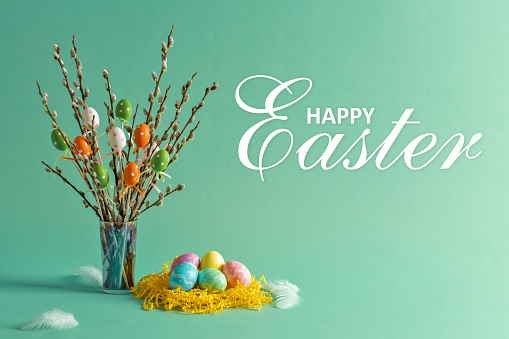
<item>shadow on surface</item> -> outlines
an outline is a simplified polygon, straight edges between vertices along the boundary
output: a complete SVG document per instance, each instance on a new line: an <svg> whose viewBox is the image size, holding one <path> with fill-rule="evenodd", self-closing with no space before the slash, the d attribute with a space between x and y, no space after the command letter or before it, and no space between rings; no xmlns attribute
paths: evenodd
<svg viewBox="0 0 509 339"><path fill-rule="evenodd" d="M41 279L37 277L10 277L2 276L0 279L0 286L9 289L20 289L37 290L44 289L49 290L72 291L78 291L92 293L102 293L101 288L84 285L77 276L70 276L56 277L53 279Z"/></svg>

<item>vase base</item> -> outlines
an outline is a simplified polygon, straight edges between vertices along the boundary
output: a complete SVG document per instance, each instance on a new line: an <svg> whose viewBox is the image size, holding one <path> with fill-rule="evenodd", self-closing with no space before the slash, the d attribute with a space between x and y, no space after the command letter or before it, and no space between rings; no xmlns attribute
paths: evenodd
<svg viewBox="0 0 509 339"><path fill-rule="evenodd" d="M121 295L133 293L131 289L107 289L103 288L103 292L107 293L108 294L117 295Z"/></svg>

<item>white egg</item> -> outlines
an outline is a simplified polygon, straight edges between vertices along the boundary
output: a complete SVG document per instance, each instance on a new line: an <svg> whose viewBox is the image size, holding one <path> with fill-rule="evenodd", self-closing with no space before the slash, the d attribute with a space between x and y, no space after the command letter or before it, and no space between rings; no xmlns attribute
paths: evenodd
<svg viewBox="0 0 509 339"><path fill-rule="evenodd" d="M112 128L108 135L108 139L110 147L111 147L116 151L123 149L126 145L126 139L125 135L122 130L118 127L113 127L115 128Z"/></svg>
<svg viewBox="0 0 509 339"><path fill-rule="evenodd" d="M99 126L100 121L98 113L91 107L87 107L83 112L82 115L83 123L86 128L91 129L92 129L92 122L94 125L93 129L97 129Z"/></svg>
<svg viewBox="0 0 509 339"><path fill-rule="evenodd" d="M158 150L159 152L159 146L158 148L157 143L153 143L151 147L151 153L149 153L153 156ZM148 153L148 147L145 147L142 154L142 160L144 163L148 156L147 151ZM155 148L155 152L154 150Z"/></svg>

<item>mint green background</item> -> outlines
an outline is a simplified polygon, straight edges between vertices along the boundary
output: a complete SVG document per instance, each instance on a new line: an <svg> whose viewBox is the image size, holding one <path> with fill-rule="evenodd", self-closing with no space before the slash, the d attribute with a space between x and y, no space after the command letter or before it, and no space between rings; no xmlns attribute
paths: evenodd
<svg viewBox="0 0 509 339"><path fill-rule="evenodd" d="M149 335L179 336L212 333L211 337L472 338L505 338L509 336L509 232L507 228L507 126L509 2L505 1L397 1L263 1L169 2L58 2L22 1L1 4L1 41L2 168L0 285L0 336L4 338L34 336L17 330L29 317L57 306L73 312L81 325L68 331L39 333L38 337L144 336ZM39 80L65 129L77 133L57 63L52 58L54 42L61 46L69 72L74 74L68 53L75 32L86 84L92 92L88 103L99 110L105 128L102 102L108 99L100 71L108 67L114 94L144 106L148 91L153 89L150 72L159 68L160 41L164 39L174 23L175 46L171 51L162 87L172 82L170 106L181 85L197 70L190 101L196 103L204 87L217 80L221 88L207 99L196 140L186 146L171 172L173 184L186 183L186 189L140 219L136 277L160 270L162 263L184 252L220 251L226 259L242 261L254 275L287 279L301 287L302 305L292 310L279 310L270 305L257 312L242 309L226 311L218 315L187 315L176 312L142 311L140 303L130 296L110 296L79 285L69 275L78 267L89 263L99 266L100 257L97 219L68 187L44 172L40 159L52 164L59 153L50 144L51 121L44 114L34 81ZM298 165L295 151L305 140L318 133L346 133L340 149L345 150L367 126L360 120L354 125L305 125L306 107L375 107L367 146L373 151L392 129L390 121L397 120L406 108L415 108L412 118L423 123L406 127L387 159L394 156L415 137L426 132L436 133L440 145L457 131L467 138L480 131L484 138L472 149L483 153L473 161L462 156L449 170L439 170L447 151L421 171L410 171L401 160L385 172L377 169L372 161L353 173L339 166L327 172L318 167L304 172ZM265 172L265 182L241 164L236 153L241 135L262 117L244 112L235 104L234 91L240 80L255 74L271 75L283 81L305 76L313 80L313 90L300 102L283 112L291 118L264 128L252 144L259 149L264 137L277 127L291 129L295 139L294 151L281 165ZM242 93L246 101L259 108L274 83L261 81ZM267 152L267 160L276 160L287 148L287 139L282 136ZM61 160L60 165L74 182L81 183L77 174ZM325 143L317 143L309 157L318 156ZM286 103L290 96L281 95L280 103Z"/></svg>

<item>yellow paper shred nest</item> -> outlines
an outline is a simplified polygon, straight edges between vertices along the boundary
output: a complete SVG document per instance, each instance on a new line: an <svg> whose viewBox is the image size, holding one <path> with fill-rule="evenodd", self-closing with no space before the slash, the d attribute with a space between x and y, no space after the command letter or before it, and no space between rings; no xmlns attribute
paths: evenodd
<svg viewBox="0 0 509 339"><path fill-rule="evenodd" d="M261 290L262 286L261 281L266 282L263 275L258 281L252 275L252 281L250 286L239 285L234 288L228 288L224 291L220 293L214 292L210 292L196 288L186 292L180 289L174 290L170 290L169 285L170 268L172 262L168 261L163 267L163 271L155 274L149 274L141 279L132 290L135 294L137 299L144 299L143 308L146 310L151 310L155 307L161 309L170 310L179 307L185 312L192 313L216 313L228 308L245 307L257 310L261 308L263 304L273 302L270 293Z"/></svg>

